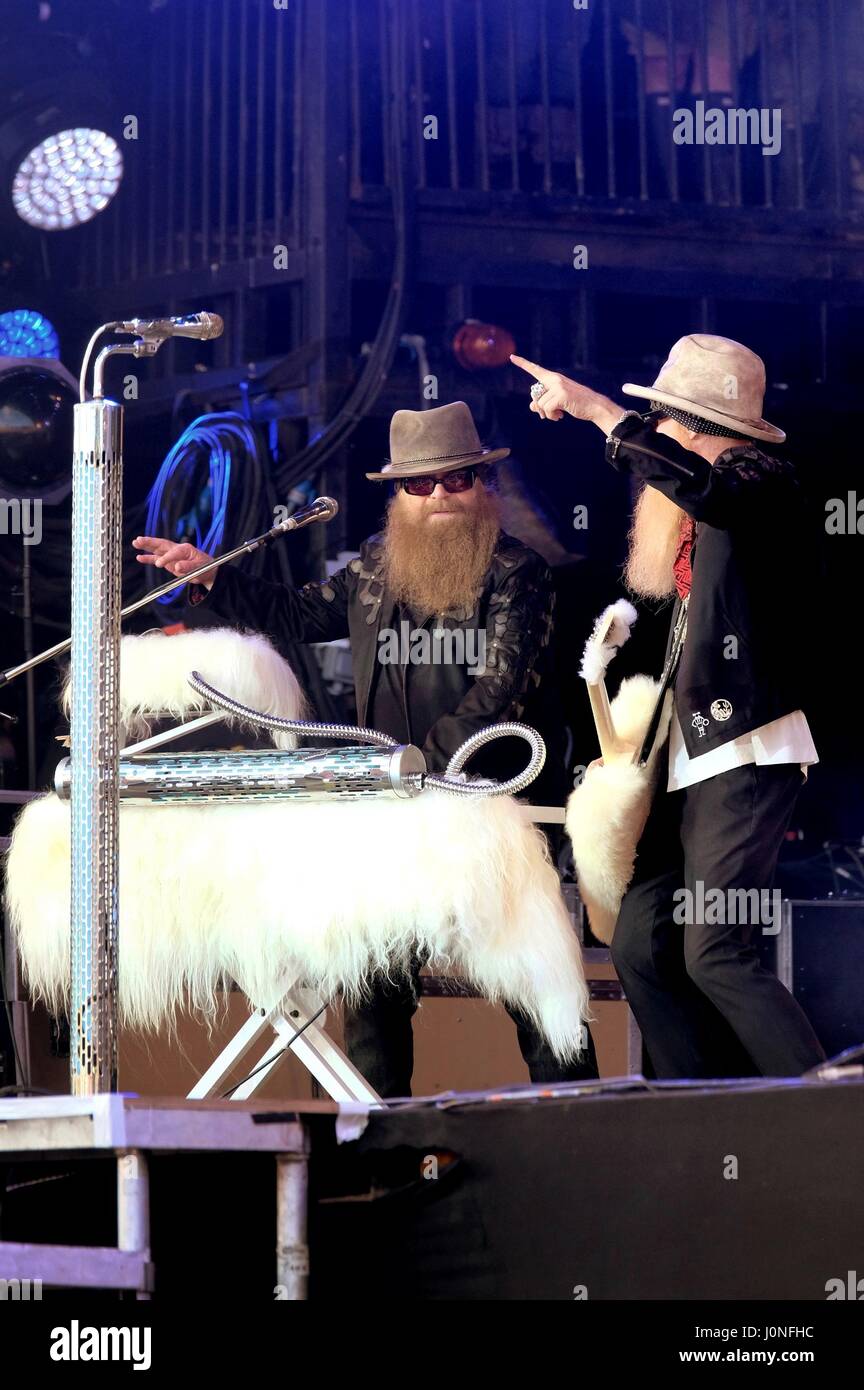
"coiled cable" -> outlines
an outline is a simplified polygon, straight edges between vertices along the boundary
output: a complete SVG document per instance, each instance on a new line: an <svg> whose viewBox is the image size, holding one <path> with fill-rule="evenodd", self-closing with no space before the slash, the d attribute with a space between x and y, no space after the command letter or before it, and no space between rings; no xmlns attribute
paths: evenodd
<svg viewBox="0 0 864 1390"><path fill-rule="evenodd" d="M459 797L478 798L518 794L538 776L545 762L546 752L544 741L538 732L529 726L518 722L505 722L479 731L464 742L453 755L444 774L425 773L422 786ZM188 676L189 685L213 706L252 724L257 724L271 731L300 733L308 736L341 739L387 748L399 747L398 740L374 730L338 723L320 723L290 719L257 711L211 686L196 670ZM502 737L520 737L528 743L531 750L529 762L523 771L502 783L487 781L472 782L456 780L469 758L482 747Z"/></svg>
<svg viewBox="0 0 864 1390"><path fill-rule="evenodd" d="M200 415L186 428L165 457L147 499L146 533L180 539L188 536L197 547L214 553L222 544L230 498L234 525L241 535L248 534L257 519L258 503L263 476L258 439L251 425L235 411ZM182 583L155 601L162 606L174 603L183 589ZM202 530L201 505L209 517L206 532ZM207 471L206 483L203 476L204 466Z"/></svg>

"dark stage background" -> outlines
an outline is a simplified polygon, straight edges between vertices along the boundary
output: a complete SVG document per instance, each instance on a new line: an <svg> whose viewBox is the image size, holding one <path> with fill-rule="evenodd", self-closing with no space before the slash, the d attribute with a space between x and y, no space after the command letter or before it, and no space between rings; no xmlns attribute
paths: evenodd
<svg viewBox="0 0 864 1390"><path fill-rule="evenodd" d="M860 0L794 5L783 0L596 0L578 11L569 0L269 0L57 0L49 5L4 0L0 66L1 312L29 306L55 323L62 361L74 376L92 328L112 318L217 310L227 327L216 343L170 342L153 361L118 367L108 380L117 393L128 370L138 378L126 412L126 541L143 528L145 498L166 453L192 419L213 410L239 412L257 431L258 464L241 457L232 474L223 545L262 528L299 483L339 498L340 517L267 555L268 573L301 583L378 527L384 496L362 474L386 456L388 421L394 409L467 399L486 440L513 448L502 477L510 525L554 564L560 599L557 660L571 733L571 769L597 752L576 667L592 618L618 595L630 497L626 484L605 466L598 431L566 420L554 428L529 415L526 379L505 363L508 346L616 396L624 380L651 382L672 341L692 330L742 339L764 356L770 374L766 416L782 425L812 495L813 542L823 574L820 630L800 633L800 659L825 673L811 718L822 758L799 805L784 869L798 896L841 890L823 843L861 841L864 759L856 695L862 537L825 533L825 502L863 487L857 422L864 355L864 14ZM84 227L40 232L17 218L7 195L17 148L44 124L100 122L118 138L126 170L115 200ZM699 103L781 108L784 143L773 158L750 146L675 146L670 113ZM35 651L68 631L69 499L44 507L43 542L31 548ZM0 535L0 651L4 668L23 654L21 548L16 537ZM20 722L0 736L0 778L7 789L28 785L25 688L19 680L0 701ZM54 768L56 667L37 673L38 786ZM668 616L645 610L617 674L658 667ZM308 653L297 658L317 712L350 715L349 698ZM207 511L206 467L173 503L178 536ZM139 614L138 630L177 619L177 608ZM127 601L143 590L128 548ZM492 326L471 348L471 320ZM574 529L574 507L587 507L588 527ZM9 443L0 377L0 439Z"/></svg>

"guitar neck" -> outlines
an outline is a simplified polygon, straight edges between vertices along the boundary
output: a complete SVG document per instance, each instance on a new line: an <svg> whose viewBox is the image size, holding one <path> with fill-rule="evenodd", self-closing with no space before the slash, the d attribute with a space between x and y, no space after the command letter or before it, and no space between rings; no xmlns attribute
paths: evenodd
<svg viewBox="0 0 864 1390"><path fill-rule="evenodd" d="M603 758L612 758L621 753L623 746L616 733L613 722L605 682L601 681L597 684L588 684L587 688L595 726Z"/></svg>

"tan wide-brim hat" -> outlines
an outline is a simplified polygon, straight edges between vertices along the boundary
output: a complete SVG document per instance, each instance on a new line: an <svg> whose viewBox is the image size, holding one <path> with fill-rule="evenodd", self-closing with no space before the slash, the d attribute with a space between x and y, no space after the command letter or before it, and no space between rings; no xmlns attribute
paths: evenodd
<svg viewBox="0 0 864 1390"><path fill-rule="evenodd" d="M762 418L766 380L764 363L756 353L734 340L707 334L692 334L679 339L672 348L653 385L645 388L628 382L622 388L623 392L683 411L735 431L742 436L779 444L786 439L785 432Z"/></svg>
<svg viewBox="0 0 864 1390"><path fill-rule="evenodd" d="M398 410L392 417L390 431L390 458L379 472L370 472L365 475L369 480L386 481L397 478L442 473L468 466L490 465L508 456L509 448L489 449L481 443L470 409L465 402L459 401L422 411Z"/></svg>

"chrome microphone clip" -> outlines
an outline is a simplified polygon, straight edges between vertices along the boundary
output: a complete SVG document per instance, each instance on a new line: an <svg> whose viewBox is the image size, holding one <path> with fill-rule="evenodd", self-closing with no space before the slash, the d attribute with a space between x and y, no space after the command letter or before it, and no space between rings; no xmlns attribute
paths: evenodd
<svg viewBox="0 0 864 1390"><path fill-rule="evenodd" d="M185 337L204 341L220 337L224 331L224 321L218 314L202 311L188 315L153 319L135 319L111 322L100 326L91 337L84 355L79 382L79 398L82 403L86 400L86 379L91 354L99 337L107 331L136 335L133 344L115 343L102 349L96 360L94 371L93 398L103 397L103 379L105 363L109 357L119 354L131 355L137 358L154 356L169 337Z"/></svg>
<svg viewBox="0 0 864 1390"><path fill-rule="evenodd" d="M149 342L154 341L160 342L170 337L185 337L204 341L218 338L224 331L224 320L217 314L206 311L202 311L186 315L147 320L137 318L116 324L117 331L134 334Z"/></svg>

